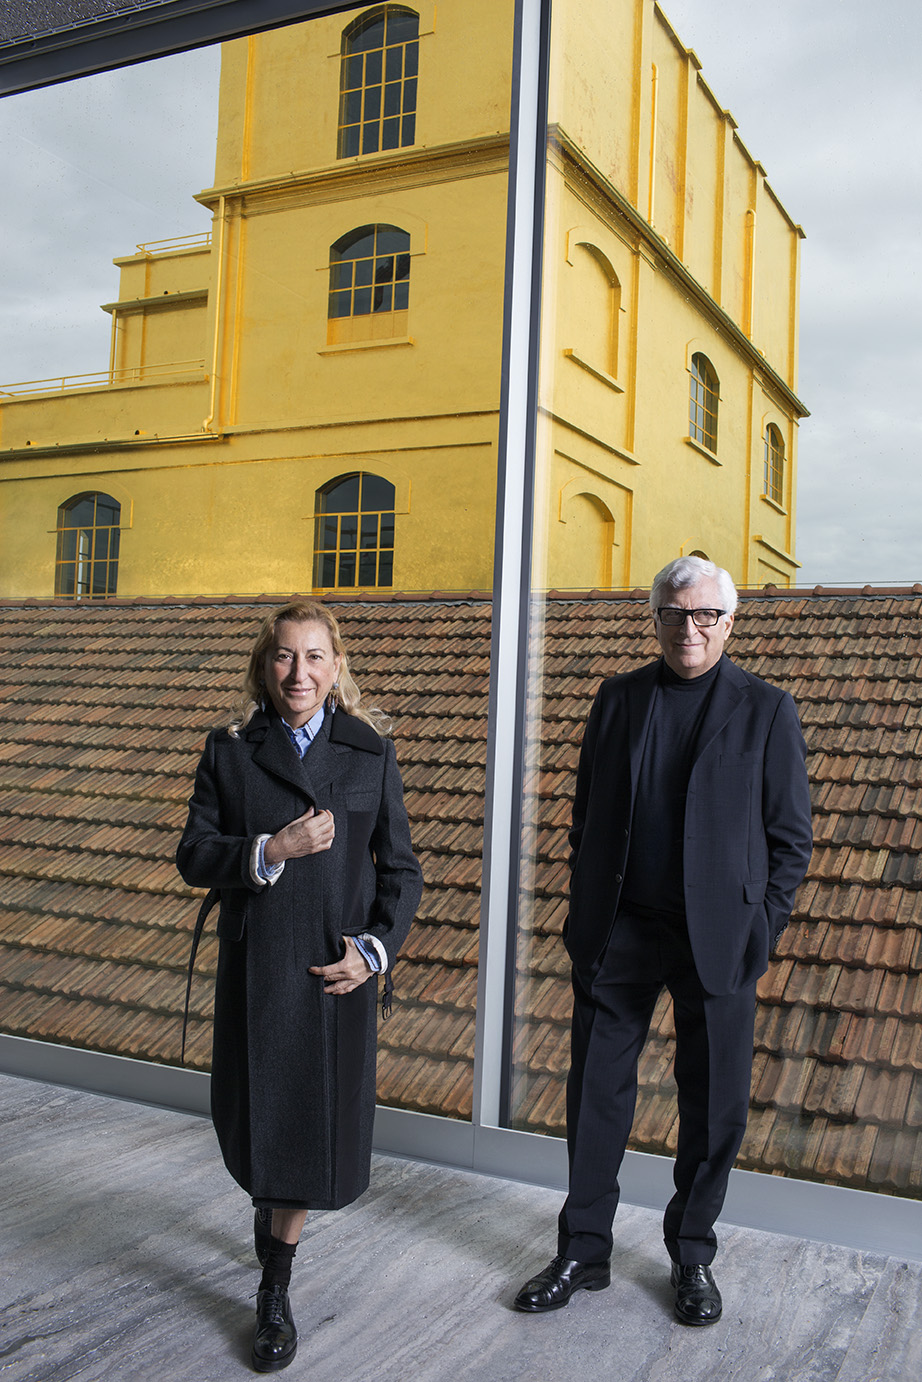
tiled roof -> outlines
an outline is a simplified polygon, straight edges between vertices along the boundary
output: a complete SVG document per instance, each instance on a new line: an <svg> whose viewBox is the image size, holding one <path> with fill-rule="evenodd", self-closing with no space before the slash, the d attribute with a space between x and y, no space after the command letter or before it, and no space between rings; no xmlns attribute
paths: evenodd
<svg viewBox="0 0 922 1382"><path fill-rule="evenodd" d="M0 1019L6 1032L160 1061L178 1062L180 1009L195 902L171 863L204 733L226 712L266 600L0 605ZM793 692L810 750L817 848L794 918L760 987L751 1118L740 1165L922 1196L922 977L922 588L909 591L780 593L744 597L730 649L739 663ZM426 878L425 896L399 968L395 1014L381 1029L379 1096L383 1102L462 1117L470 1115L491 610L485 597L412 599L395 596L335 605L365 697L392 712L414 837ZM530 767L524 840L533 904L523 906L513 1092L516 1127L561 1131L570 991L559 933L566 911L566 827L581 729L599 679L647 660L654 653L644 601L637 595L551 596L537 611L545 658L544 701L530 708L542 728L542 749ZM661 1002L641 1064L641 1088L632 1146L672 1153L676 1134L670 1009ZM206 1069L215 941L203 940L193 992L189 1063Z"/></svg>

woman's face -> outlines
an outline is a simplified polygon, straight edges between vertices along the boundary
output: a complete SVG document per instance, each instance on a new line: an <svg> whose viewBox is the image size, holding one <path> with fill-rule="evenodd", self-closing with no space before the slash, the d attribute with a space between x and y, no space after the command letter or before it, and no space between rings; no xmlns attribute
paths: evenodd
<svg viewBox="0 0 922 1382"><path fill-rule="evenodd" d="M334 653L329 633L322 623L281 621L276 624L274 642L264 655L263 672L267 693L278 714L293 728L301 727L309 721L323 703L338 677L342 657Z"/></svg>

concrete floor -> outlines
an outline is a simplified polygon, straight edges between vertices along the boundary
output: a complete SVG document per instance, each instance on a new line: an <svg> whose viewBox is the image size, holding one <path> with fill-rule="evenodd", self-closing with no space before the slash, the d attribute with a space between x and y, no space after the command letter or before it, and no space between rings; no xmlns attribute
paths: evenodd
<svg viewBox="0 0 922 1382"><path fill-rule="evenodd" d="M286 1378L327 1382L538 1382L601 1378L624 1382L809 1382L915 1382L922 1377L922 1264L725 1226L715 1275L724 1295L724 1318L708 1329L688 1329L675 1322L658 1214L634 1207L619 1210L612 1288L597 1294L579 1293L566 1310L535 1318L511 1310L510 1300L521 1281L545 1264L552 1253L559 1192L388 1157L376 1157L372 1188L348 1210L311 1216L296 1261L292 1300L302 1342ZM3 1382L147 1382L215 1382L249 1375L249 1349L258 1274L252 1252L249 1203L221 1166L210 1125L203 1119L0 1075L0 1164L3 1174L0 1365Z"/></svg>

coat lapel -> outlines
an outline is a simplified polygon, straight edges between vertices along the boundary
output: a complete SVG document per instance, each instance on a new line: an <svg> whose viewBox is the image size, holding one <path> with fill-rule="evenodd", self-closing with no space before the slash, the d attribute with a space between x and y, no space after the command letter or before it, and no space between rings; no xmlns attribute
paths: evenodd
<svg viewBox="0 0 922 1382"><path fill-rule="evenodd" d="M317 809L328 809L332 804L332 787L348 768L351 753L357 748L376 755L384 753L383 742L374 730L361 721L342 712L326 714L319 732L309 747L303 761L299 758L278 716L272 712L257 712L244 734L252 747L252 759L257 766L298 789Z"/></svg>
<svg viewBox="0 0 922 1382"><path fill-rule="evenodd" d="M298 756L279 718L275 714L255 717L246 735L254 743L253 762L264 770L290 784L307 796L313 805L323 808L329 805L331 785L342 772L343 766L340 755L329 741L331 715L325 715L321 729L302 760Z"/></svg>
<svg viewBox="0 0 922 1382"><path fill-rule="evenodd" d="M303 791L305 790L304 777L298 757L277 716L267 714L254 718L247 730L247 738L254 745L252 753L253 762L262 769Z"/></svg>
<svg viewBox="0 0 922 1382"><path fill-rule="evenodd" d="M299 765L303 779L313 800L318 807L326 810L331 804L331 786L342 773L344 766L344 755L330 742L331 714L327 712L320 731L316 736Z"/></svg>

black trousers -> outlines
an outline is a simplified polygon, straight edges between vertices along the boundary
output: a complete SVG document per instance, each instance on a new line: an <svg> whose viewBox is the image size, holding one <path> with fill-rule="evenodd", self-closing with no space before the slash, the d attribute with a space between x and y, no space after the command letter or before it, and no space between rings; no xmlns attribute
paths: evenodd
<svg viewBox="0 0 922 1382"><path fill-rule="evenodd" d="M715 996L704 992L697 975L684 920L620 913L598 971L594 976L573 975L574 1002L571 1045L571 1066L567 1088L567 1120L570 1172L569 1193L559 1217L558 1251L562 1257L592 1263L608 1258L612 1248L612 1223L619 1199L618 1174L634 1116L638 1062L658 995L665 985L673 998L676 1033L675 1077L678 1088L679 1133L674 1172L675 1193L664 1214L664 1239L671 1258L682 1265L711 1263L718 1246L713 1226L722 1208L730 1172L739 1149L748 1116L754 1032L755 984L729 995Z"/></svg>

